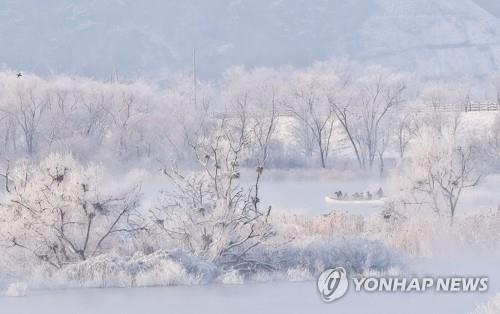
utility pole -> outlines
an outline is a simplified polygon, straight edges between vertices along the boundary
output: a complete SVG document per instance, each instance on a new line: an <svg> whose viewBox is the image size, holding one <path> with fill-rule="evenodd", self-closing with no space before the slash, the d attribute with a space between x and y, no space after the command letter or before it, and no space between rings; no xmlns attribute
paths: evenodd
<svg viewBox="0 0 500 314"><path fill-rule="evenodd" d="M194 101L195 107L197 104L197 78L196 59L196 48L193 48L193 85Z"/></svg>

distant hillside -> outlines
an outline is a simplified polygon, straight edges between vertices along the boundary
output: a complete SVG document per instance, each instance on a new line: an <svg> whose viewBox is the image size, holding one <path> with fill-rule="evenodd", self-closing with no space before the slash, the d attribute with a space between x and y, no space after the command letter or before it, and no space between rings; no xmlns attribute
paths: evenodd
<svg viewBox="0 0 500 314"><path fill-rule="evenodd" d="M116 72L121 76L139 76L162 78L174 71L191 69L192 51L196 47L199 71L202 76L217 76L227 67L233 65L261 66L304 65L333 57L349 58L366 63L378 63L417 73L421 77L482 76L497 70L500 66L500 1L493 0L301 0L114 0L3 0L0 6L0 64L10 68L40 73L61 72L105 78Z"/></svg>

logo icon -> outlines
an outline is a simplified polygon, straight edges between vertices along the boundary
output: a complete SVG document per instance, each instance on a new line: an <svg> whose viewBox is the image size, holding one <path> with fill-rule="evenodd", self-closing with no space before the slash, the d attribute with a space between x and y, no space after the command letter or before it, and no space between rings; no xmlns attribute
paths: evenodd
<svg viewBox="0 0 500 314"><path fill-rule="evenodd" d="M346 270L342 267L338 267L336 268L328 269L321 273L318 279L317 285L322 299L325 302L332 302L340 298L345 295L347 291L349 286L349 282L347 276Z"/></svg>

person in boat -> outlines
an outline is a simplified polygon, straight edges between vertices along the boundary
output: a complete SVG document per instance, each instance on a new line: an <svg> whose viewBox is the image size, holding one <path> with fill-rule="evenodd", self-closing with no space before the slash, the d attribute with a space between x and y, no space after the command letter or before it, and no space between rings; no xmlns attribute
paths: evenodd
<svg viewBox="0 0 500 314"><path fill-rule="evenodd" d="M376 193L377 197L380 199L384 197L384 193L381 187L380 187Z"/></svg>
<svg viewBox="0 0 500 314"><path fill-rule="evenodd" d="M334 193L336 197L336 199L341 200L342 198L342 191L340 190Z"/></svg>
<svg viewBox="0 0 500 314"><path fill-rule="evenodd" d="M372 200L373 198L373 196L370 191L367 191L366 196L367 200Z"/></svg>

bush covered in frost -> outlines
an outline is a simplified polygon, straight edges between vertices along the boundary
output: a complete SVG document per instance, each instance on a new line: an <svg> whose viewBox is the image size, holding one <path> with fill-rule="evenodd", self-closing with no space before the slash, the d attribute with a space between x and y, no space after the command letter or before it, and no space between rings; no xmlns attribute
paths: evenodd
<svg viewBox="0 0 500 314"><path fill-rule="evenodd" d="M0 248L16 256L24 256L33 263L41 262L58 269L66 265L87 259L108 252L111 248L126 247L125 241L135 233L144 230L145 224L138 211L140 193L137 185L122 191L106 192L106 187L103 183L103 172L97 165L81 166L72 156L55 154L49 156L39 163L28 161L19 161L12 170L6 174L6 192L2 199L0 222Z"/></svg>
<svg viewBox="0 0 500 314"><path fill-rule="evenodd" d="M500 313L500 294L498 294L495 296L485 304L478 305L474 311L470 314L496 314Z"/></svg>

